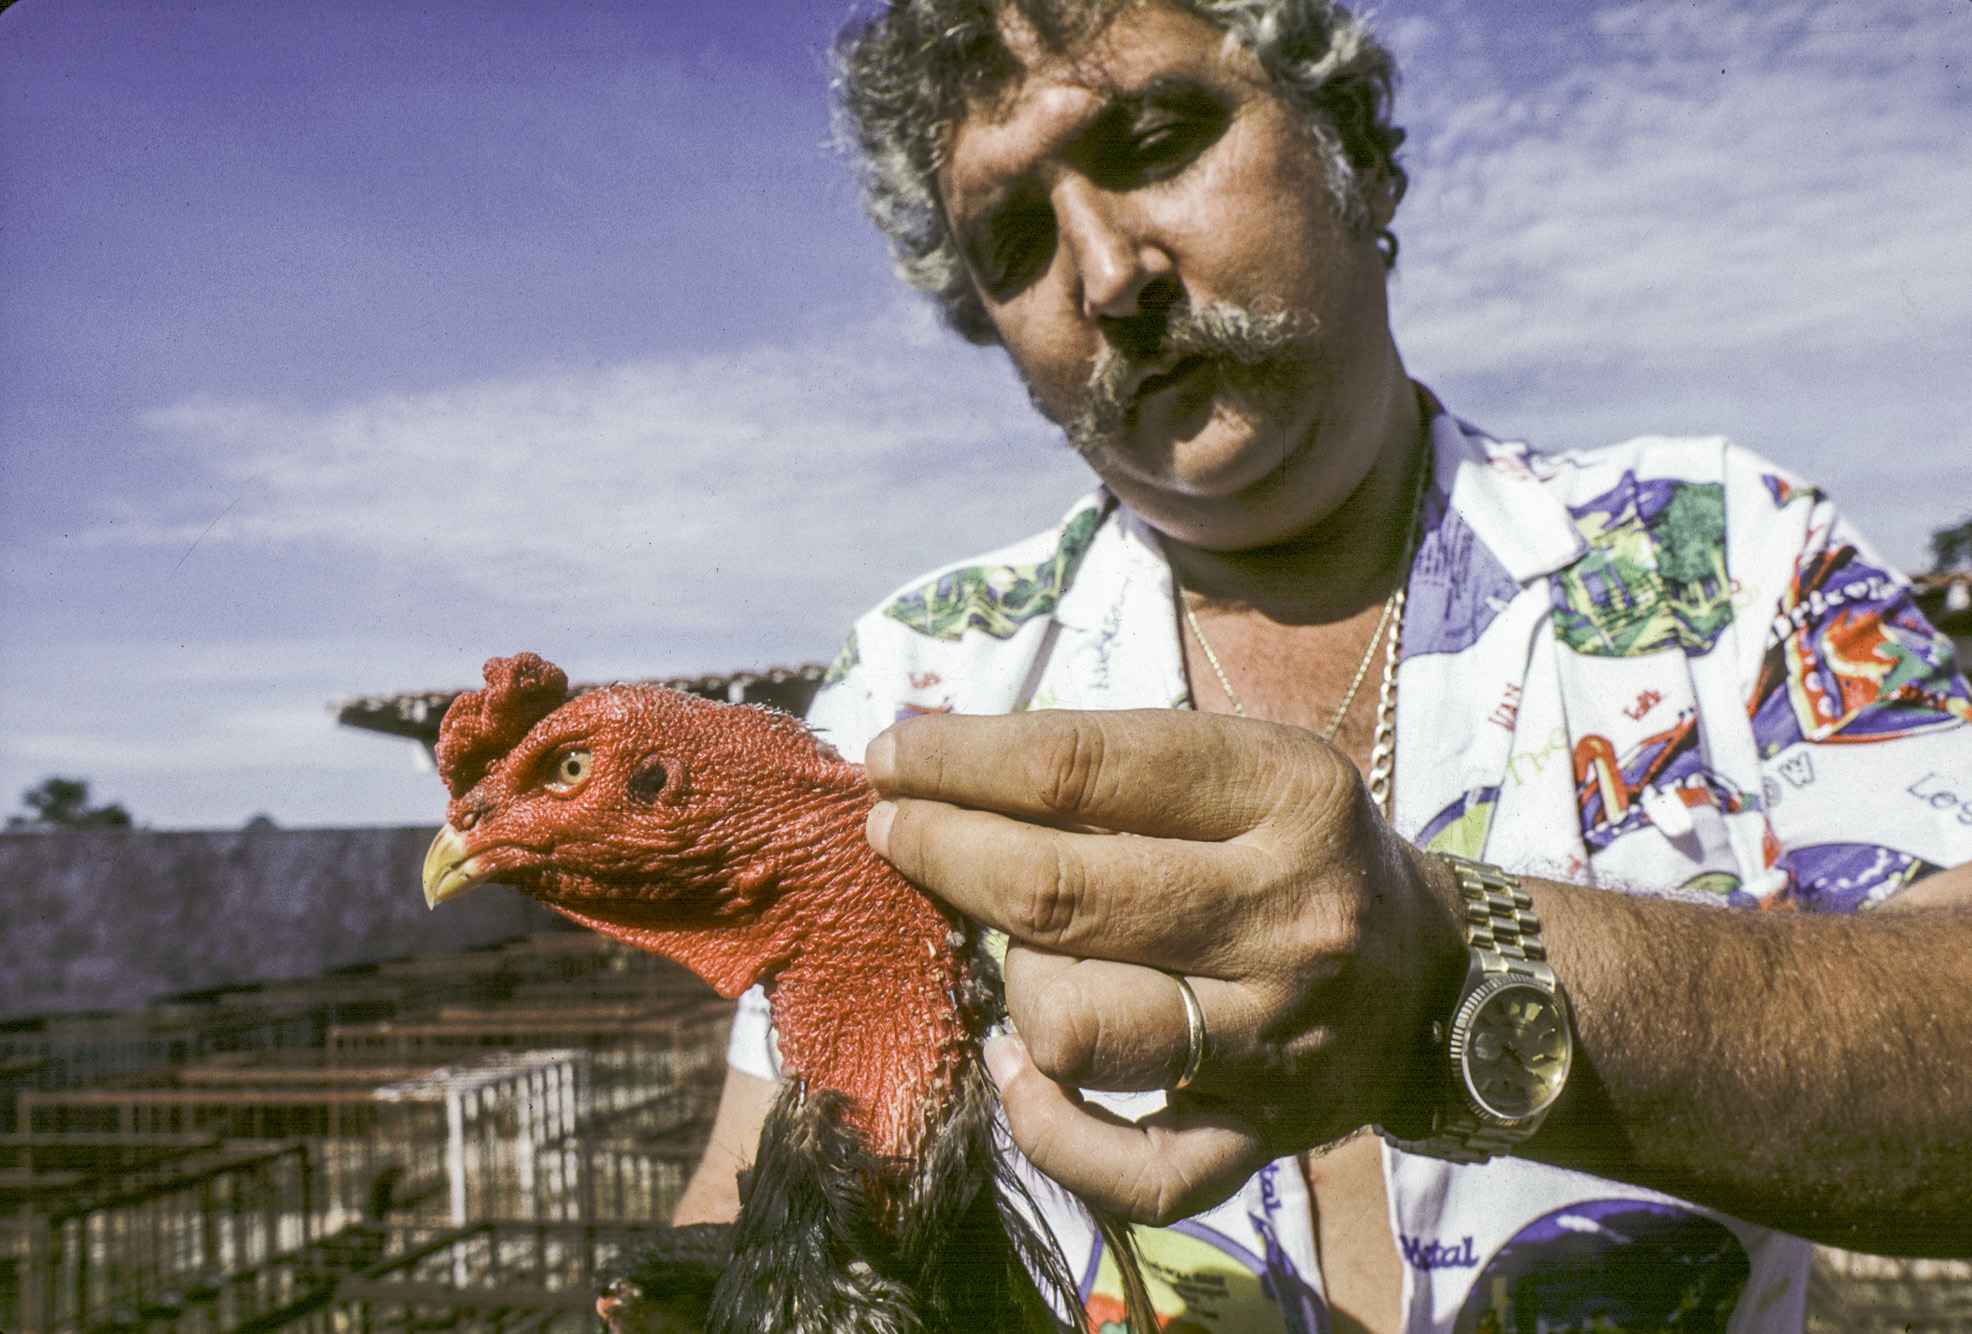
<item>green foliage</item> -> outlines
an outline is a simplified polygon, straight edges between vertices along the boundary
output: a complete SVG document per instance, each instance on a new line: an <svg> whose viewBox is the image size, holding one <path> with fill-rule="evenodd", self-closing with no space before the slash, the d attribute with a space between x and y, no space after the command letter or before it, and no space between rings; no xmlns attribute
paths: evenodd
<svg viewBox="0 0 1972 1334"><path fill-rule="evenodd" d="M88 780L50 776L37 786L22 793L22 802L33 814L29 816L17 815L9 817L7 827L12 830L45 830L82 828L127 829L133 826L132 816L118 803L90 807Z"/></svg>
<svg viewBox="0 0 1972 1334"><path fill-rule="evenodd" d="M1956 525L1934 531L1930 538L1932 557L1932 572L1941 574L1962 568L1972 568L1972 515Z"/></svg>

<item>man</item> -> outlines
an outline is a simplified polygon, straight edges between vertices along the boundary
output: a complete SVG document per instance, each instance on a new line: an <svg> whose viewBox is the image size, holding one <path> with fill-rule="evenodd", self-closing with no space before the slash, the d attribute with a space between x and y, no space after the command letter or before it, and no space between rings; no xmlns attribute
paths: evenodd
<svg viewBox="0 0 1972 1334"><path fill-rule="evenodd" d="M1972 1096L1959 1072L1972 979L1972 698L1944 646L1819 494L1722 442L1644 440L1592 455L1547 460L1461 424L1407 376L1389 330L1383 286L1404 179L1387 113L1391 63L1362 27L1324 0L900 0L844 42L844 98L901 271L974 341L1000 343L1104 484L1053 532L914 584L859 624L810 716L891 798L871 816L871 841L914 880L1009 935L1007 998L1018 1033L988 1048L1015 1141L1035 1166L1082 1197L1162 1228L1137 1233L1163 1314L1204 1329L1415 1329L1801 1326L1807 1246L1775 1229L1886 1250L1967 1248ZM758 1006L734 1034L734 1076L680 1221L725 1216L774 1084ZM1073 1200L1040 1192L1098 1324L1120 1313L1113 1271Z"/></svg>

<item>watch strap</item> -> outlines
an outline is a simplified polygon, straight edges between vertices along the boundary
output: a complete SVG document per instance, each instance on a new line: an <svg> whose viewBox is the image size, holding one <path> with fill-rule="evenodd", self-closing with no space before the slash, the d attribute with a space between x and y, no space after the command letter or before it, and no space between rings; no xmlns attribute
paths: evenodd
<svg viewBox="0 0 1972 1334"><path fill-rule="evenodd" d="M1464 899L1463 925L1469 953L1468 977L1460 998L1461 1004L1487 976L1502 975L1531 982L1561 999L1561 989L1548 963L1539 918L1518 878L1497 867L1450 854L1439 854L1456 876ZM1466 1164L1483 1163L1523 1142L1539 1127L1540 1114L1520 1122L1504 1123L1478 1112L1467 1097L1462 1083L1455 1077L1433 1116L1433 1134L1420 1141L1406 1141L1384 1136L1401 1149ZM1432 1023L1432 1047L1437 1059L1457 1055L1446 1050L1448 1024L1441 1021Z"/></svg>

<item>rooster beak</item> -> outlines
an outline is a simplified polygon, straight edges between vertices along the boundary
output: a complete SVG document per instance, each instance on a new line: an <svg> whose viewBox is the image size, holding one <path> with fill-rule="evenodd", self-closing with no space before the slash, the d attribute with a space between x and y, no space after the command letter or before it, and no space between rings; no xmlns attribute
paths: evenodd
<svg viewBox="0 0 1972 1334"><path fill-rule="evenodd" d="M429 908L435 908L443 901L460 896L484 883L493 874L480 866L457 829L448 823L439 833L428 850L422 872L424 894Z"/></svg>

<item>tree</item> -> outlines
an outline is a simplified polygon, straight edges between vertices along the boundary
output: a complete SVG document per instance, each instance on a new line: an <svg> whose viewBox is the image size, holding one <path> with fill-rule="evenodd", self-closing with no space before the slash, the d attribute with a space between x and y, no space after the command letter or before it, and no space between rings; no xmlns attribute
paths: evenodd
<svg viewBox="0 0 1972 1334"><path fill-rule="evenodd" d="M32 816L15 815L8 818L7 828L17 830L44 830L74 828L132 828L132 816L118 803L93 807L89 805L89 785L87 780L50 776L37 786L22 793L22 803L33 812Z"/></svg>
<svg viewBox="0 0 1972 1334"><path fill-rule="evenodd" d="M1956 525L1937 530L1931 535L1930 542L1933 561L1932 573L1942 574L1966 567L1972 567L1972 515Z"/></svg>

